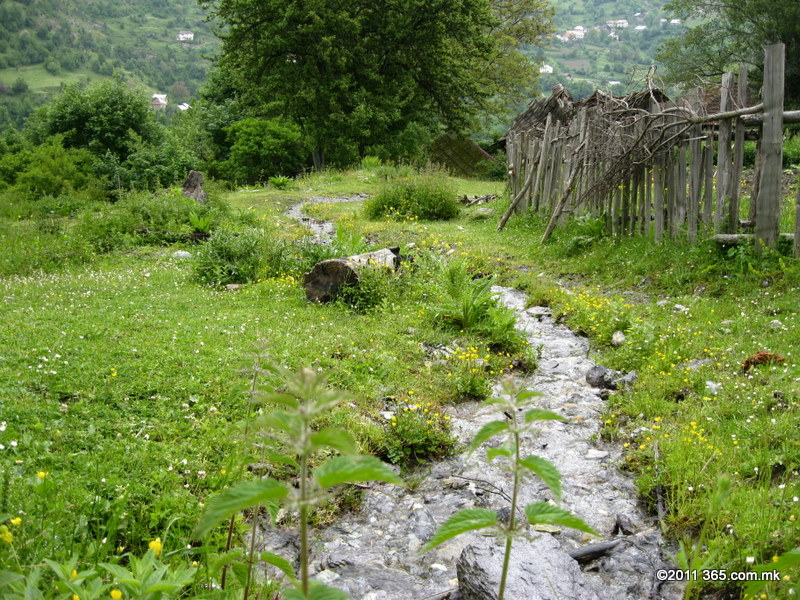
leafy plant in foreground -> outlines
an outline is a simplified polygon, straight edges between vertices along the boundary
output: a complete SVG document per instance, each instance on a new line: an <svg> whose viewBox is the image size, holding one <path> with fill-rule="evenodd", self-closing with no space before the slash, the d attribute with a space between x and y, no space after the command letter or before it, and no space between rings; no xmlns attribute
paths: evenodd
<svg viewBox="0 0 800 600"><path fill-rule="evenodd" d="M505 539L505 550L498 596L498 600L503 600L509 567L513 538L520 534L522 529L517 519L519 491L524 479L532 474L538 476L550 489L558 502L561 497L561 478L557 469L551 462L536 456L522 457L520 445L522 435L531 428L534 421L549 420L565 420L559 414L540 409L530 409L520 414L526 400L542 394L523 389L521 385L507 378L503 383L503 395L485 401L483 405L496 405L509 419L488 422L479 430L471 444L471 451L475 451L483 443L498 435L505 435L505 442L501 445L487 450L487 459L503 458L513 477L510 517L503 524L495 511L483 508L465 509L454 514L440 527L422 551L429 550L465 532L480 529L490 529L494 535ZM595 533L585 522L568 511L544 501L531 503L523 508L527 523L559 525L590 533Z"/></svg>
<svg viewBox="0 0 800 600"><path fill-rule="evenodd" d="M261 441L263 459L295 469L298 474L298 488L269 477L239 482L211 499L196 529L196 537L203 537L219 524L242 510L255 507L254 520L264 504L273 508L280 504L298 512L300 535L300 576L285 558L269 553L261 553L261 560L280 569L295 586L282 594L285 600L321 599L338 600L346 597L345 593L308 581L309 551L308 530L310 510L326 499L330 490L339 484L378 480L399 484L403 482L389 466L372 456L358 454L357 444L351 433L339 428L315 429L314 422L344 399L344 393L327 387L325 378L312 369L304 368L295 374L273 366L272 371L282 378L284 386L274 391L253 390L256 397L262 396L268 407L252 421L251 434ZM250 549L248 579L243 598L247 598L254 554L252 536ZM312 470L312 462L333 451L341 454L328 458Z"/></svg>

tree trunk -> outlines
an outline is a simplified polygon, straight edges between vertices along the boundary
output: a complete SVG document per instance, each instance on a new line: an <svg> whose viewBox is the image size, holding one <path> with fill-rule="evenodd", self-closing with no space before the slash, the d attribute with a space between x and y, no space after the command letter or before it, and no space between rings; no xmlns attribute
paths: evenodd
<svg viewBox="0 0 800 600"><path fill-rule="evenodd" d="M321 148L317 148L312 151L312 158L315 170L320 171L324 170L325 166L325 159L324 150Z"/></svg>
<svg viewBox="0 0 800 600"><path fill-rule="evenodd" d="M375 266L396 269L399 264L399 248L385 248L375 251L349 257L324 260L316 264L309 272L304 275L303 284L309 301L326 302L334 300L343 284L358 285L359 275L366 267Z"/></svg>

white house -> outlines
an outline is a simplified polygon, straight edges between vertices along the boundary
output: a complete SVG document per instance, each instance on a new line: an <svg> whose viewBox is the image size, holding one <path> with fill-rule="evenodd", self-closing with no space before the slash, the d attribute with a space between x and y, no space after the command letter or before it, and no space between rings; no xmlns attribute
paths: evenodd
<svg viewBox="0 0 800 600"><path fill-rule="evenodd" d="M681 24L681 20L677 18L674 18L670 20L670 24L673 25L677 25Z"/></svg>
<svg viewBox="0 0 800 600"><path fill-rule="evenodd" d="M637 31L642 31L648 29L647 25L639 25L634 28Z"/></svg>
<svg viewBox="0 0 800 600"><path fill-rule="evenodd" d="M611 20L606 22L606 25L610 28L615 28L619 29L626 28L630 25L626 19L621 19L619 20Z"/></svg>
<svg viewBox="0 0 800 600"><path fill-rule="evenodd" d="M542 73L553 73L554 69L551 65L547 64L544 64L540 67L539 72Z"/></svg>
<svg viewBox="0 0 800 600"><path fill-rule="evenodd" d="M153 94L152 98L151 105L154 110L165 110L167 105L167 94Z"/></svg>
<svg viewBox="0 0 800 600"><path fill-rule="evenodd" d="M182 111L185 111L191 108L192 107L188 104L186 103L182 103L178 105L177 108Z"/></svg>
<svg viewBox="0 0 800 600"><path fill-rule="evenodd" d="M176 41L194 41L194 33L190 31L183 30L178 33L176 37Z"/></svg>

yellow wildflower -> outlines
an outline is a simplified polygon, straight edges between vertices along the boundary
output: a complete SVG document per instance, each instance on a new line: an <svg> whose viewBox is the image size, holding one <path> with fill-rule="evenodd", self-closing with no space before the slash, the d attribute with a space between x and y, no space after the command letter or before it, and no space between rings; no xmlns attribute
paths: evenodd
<svg viewBox="0 0 800 600"><path fill-rule="evenodd" d="M18 517L10 519L10 523L15 526L19 526L21 524L22 520L20 517Z"/></svg>
<svg viewBox="0 0 800 600"><path fill-rule="evenodd" d="M36 475L40 480L44 480L48 473L49 472L42 471L38 471L36 474Z"/></svg>
<svg viewBox="0 0 800 600"><path fill-rule="evenodd" d="M9 544L13 542L13 534L9 530L7 526L3 525L0 528L0 540L1 540Z"/></svg>
<svg viewBox="0 0 800 600"><path fill-rule="evenodd" d="M118 589L115 589L111 590L110 595L113 600L120 600L123 596L122 592Z"/></svg>
<svg viewBox="0 0 800 600"><path fill-rule="evenodd" d="M149 549L153 550L156 556L160 555L163 546L159 536L157 538L149 543Z"/></svg>

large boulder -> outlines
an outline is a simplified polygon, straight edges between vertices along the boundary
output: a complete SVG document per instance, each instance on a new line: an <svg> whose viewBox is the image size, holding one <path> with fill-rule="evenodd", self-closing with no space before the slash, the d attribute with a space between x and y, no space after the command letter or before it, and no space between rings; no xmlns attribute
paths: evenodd
<svg viewBox="0 0 800 600"><path fill-rule="evenodd" d="M207 194L202 188L202 184L204 180L204 175L201 173L193 170L189 172L183 186L182 195L185 197L190 198L201 204L205 204L207 200Z"/></svg>
<svg viewBox="0 0 800 600"><path fill-rule="evenodd" d="M552 536L544 534L530 541L519 537L513 543L505 594L505 600L551 600L558 599L581 600L599 600L597 593L584 576L577 562L561 549L558 543ZM479 543L470 544L463 550L457 564L459 588L464 600L497 600L503 561L503 546L499 545L491 538L485 538Z"/></svg>

